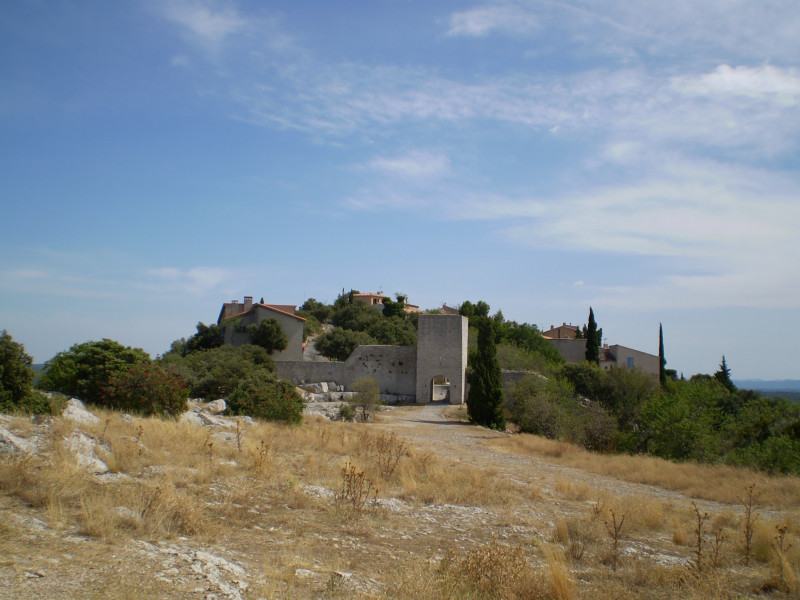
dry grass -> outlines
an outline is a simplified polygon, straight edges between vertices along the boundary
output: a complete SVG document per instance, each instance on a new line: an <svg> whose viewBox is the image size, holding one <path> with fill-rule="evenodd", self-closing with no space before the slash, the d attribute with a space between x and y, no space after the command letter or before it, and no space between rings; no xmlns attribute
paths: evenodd
<svg viewBox="0 0 800 600"><path fill-rule="evenodd" d="M514 436L489 440L487 445L501 451L540 456L555 459L561 464L612 477L624 481L654 485L683 493L691 497L731 504L738 504L746 487L754 483L760 493L759 502L763 505L784 509L800 506L800 476L770 476L747 469L718 465L705 465L694 463L675 463L658 458L639 455L611 455L588 452L575 445L527 434L519 434Z"/></svg>
<svg viewBox="0 0 800 600"><path fill-rule="evenodd" d="M242 561L250 560L250 586L243 598L353 598L382 597L403 599L652 598L731 598L778 590L782 563L784 587L796 590L800 550L793 543L800 527L794 505L783 511L757 507L762 516L755 521L751 567L743 567L742 505L710 511L707 532L725 531L718 567L697 578L682 564L665 567L652 558L661 553L684 561L692 556L692 515L690 501L665 500L663 496L601 491L586 471L609 473L622 467L599 467L601 461L633 460L641 457L597 457L565 445L522 435L488 440L505 454L450 455L411 443L384 427L309 419L299 428L263 423L222 431L154 419L125 419L113 413L100 413L101 422L88 428L56 420L40 456L0 460L0 515L14 510L37 516L58 539L82 535L84 547L100 548L94 558L102 565L106 554L120 553L135 540L147 540L162 547L169 544L236 549ZM357 510L336 501L333 494L342 488L342 469L349 461L372 482L379 498L404 500L391 507ZM10 520L0 517L0 555L12 557L0 577L50 551L55 558L64 550L25 545L23 530ZM115 475L102 481L80 468L65 441L79 429L96 442L96 455L110 465ZM114 574L95 586L94 597L169 597L157 581L138 581L126 588L123 574ZM537 463L527 457L517 463L525 468L510 475L510 454L546 456L546 460L575 466L585 460L597 461L594 468L531 474ZM619 534L617 571L613 575L608 558L610 543L605 524L612 510L627 517ZM786 525L783 557L775 554L775 525ZM776 482L762 477L764 504ZM352 571L361 588L339 573ZM528 475L542 485L520 483ZM81 553L73 544L68 553Z"/></svg>

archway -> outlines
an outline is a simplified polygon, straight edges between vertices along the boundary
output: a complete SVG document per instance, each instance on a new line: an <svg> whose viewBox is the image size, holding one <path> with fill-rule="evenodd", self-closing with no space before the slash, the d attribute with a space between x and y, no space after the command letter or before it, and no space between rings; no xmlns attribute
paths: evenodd
<svg viewBox="0 0 800 600"><path fill-rule="evenodd" d="M430 385L431 394L429 401L432 402L439 402L450 403L450 380L444 375L439 374L431 378Z"/></svg>

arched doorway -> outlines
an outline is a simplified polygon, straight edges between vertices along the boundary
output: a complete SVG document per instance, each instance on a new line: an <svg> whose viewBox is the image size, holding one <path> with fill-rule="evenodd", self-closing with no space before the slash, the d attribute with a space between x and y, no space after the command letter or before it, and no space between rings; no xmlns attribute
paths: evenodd
<svg viewBox="0 0 800 600"><path fill-rule="evenodd" d="M433 402L439 402L450 403L450 380L444 375L439 374L434 376L431 380L430 385L431 394L430 401Z"/></svg>

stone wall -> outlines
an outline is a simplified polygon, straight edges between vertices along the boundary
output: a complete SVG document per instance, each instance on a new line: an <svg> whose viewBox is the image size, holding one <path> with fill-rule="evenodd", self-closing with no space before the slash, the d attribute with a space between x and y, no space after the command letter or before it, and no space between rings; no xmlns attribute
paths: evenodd
<svg viewBox="0 0 800 600"><path fill-rule="evenodd" d="M303 382L335 382L349 390L356 381L363 377L371 377L378 383L381 394L413 396L415 392L416 376L416 362L417 348L412 346L358 346L345 362L305 361L286 361L276 362L276 371L280 377L292 380L296 384Z"/></svg>
<svg viewBox="0 0 800 600"><path fill-rule="evenodd" d="M449 396L451 404L462 404L465 400L465 377L467 362L468 319L460 315L427 315L421 314L418 323L418 347L416 361L416 388L415 393L417 403L426 403L432 401L433 387L433 378L439 375L446 377L450 383Z"/></svg>
<svg viewBox="0 0 800 600"><path fill-rule="evenodd" d="M297 384L304 382L334 382L350 390L355 382L362 377L371 377L378 383L381 394L388 395L416 397L418 403L431 402L433 378L438 375L446 377L450 382L449 397L451 405L463 403L465 398L465 378L467 358L468 319L459 315L419 315L418 346L389 346L367 345L357 347L345 362L305 361L276 361L276 370L279 376L291 380Z"/></svg>

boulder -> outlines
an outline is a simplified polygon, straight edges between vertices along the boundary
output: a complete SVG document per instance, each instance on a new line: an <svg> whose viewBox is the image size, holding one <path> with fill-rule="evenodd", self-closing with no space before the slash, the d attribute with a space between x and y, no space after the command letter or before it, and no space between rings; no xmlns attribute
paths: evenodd
<svg viewBox="0 0 800 600"><path fill-rule="evenodd" d="M70 437L65 439L67 447L74 453L78 463L81 467L97 475L108 473L110 469L103 461L96 457L95 450L97 443L94 439L81 432L75 432Z"/></svg>
<svg viewBox="0 0 800 600"><path fill-rule="evenodd" d="M68 402L66 407L63 412L63 417L70 420L80 423L91 424L100 423L100 418L86 410L85 406L81 401L76 398L71 398Z"/></svg>
<svg viewBox="0 0 800 600"><path fill-rule="evenodd" d="M218 415L222 413L227 409L227 405L225 399L220 399L215 400L210 402L206 404L202 407L202 411L212 415Z"/></svg>
<svg viewBox="0 0 800 600"><path fill-rule="evenodd" d="M205 424L203 420L197 412L191 410L181 414L179 421L181 423L185 423L187 424L201 426Z"/></svg>
<svg viewBox="0 0 800 600"><path fill-rule="evenodd" d="M0 453L5 452L14 453L18 452L27 453L32 453L35 449L34 444L27 440L16 436L4 428L0 427Z"/></svg>

